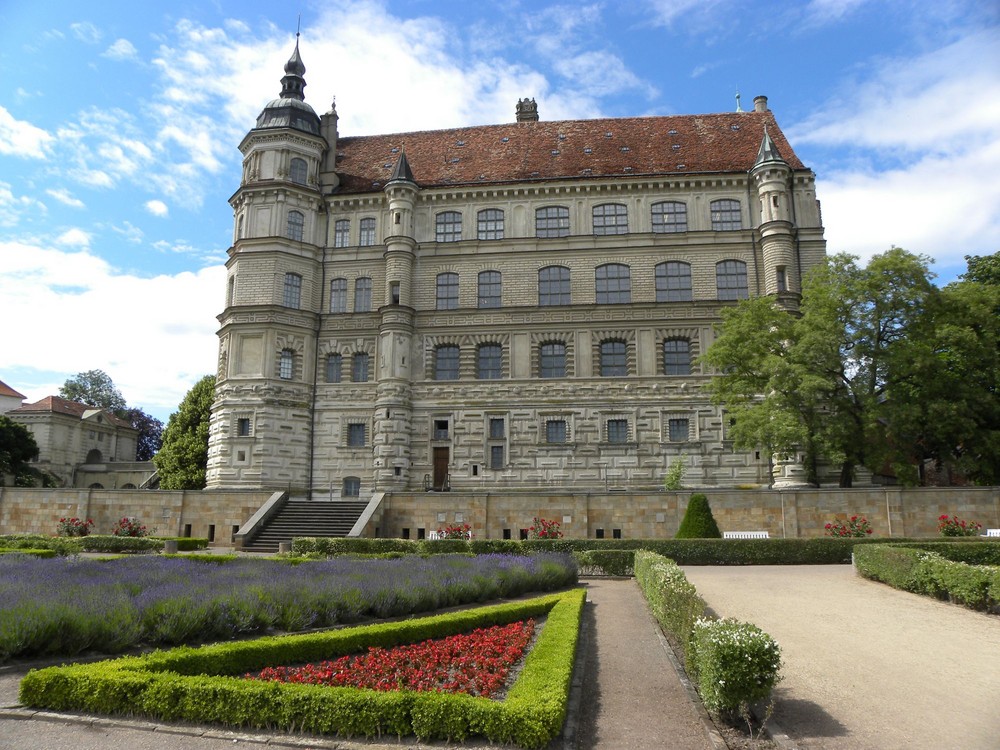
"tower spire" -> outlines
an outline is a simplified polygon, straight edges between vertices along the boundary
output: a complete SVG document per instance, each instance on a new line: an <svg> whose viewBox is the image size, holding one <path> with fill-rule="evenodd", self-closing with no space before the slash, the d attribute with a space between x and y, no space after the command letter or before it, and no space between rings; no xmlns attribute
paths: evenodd
<svg viewBox="0 0 1000 750"><path fill-rule="evenodd" d="M297 30L294 51L284 67L285 75L281 80L282 87L280 97L304 101L304 90L306 83L303 76L306 70L301 58L299 50L299 40L300 34Z"/></svg>

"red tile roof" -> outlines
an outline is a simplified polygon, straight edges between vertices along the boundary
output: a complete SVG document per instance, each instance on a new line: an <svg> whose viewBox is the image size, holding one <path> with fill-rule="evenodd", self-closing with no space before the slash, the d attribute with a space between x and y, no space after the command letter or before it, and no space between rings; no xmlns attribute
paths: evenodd
<svg viewBox="0 0 1000 750"><path fill-rule="evenodd" d="M783 159L795 170L805 169L779 128L771 111L716 114L516 123L422 132L338 138L336 171L341 175L340 193L379 192L392 173L401 149L405 151L416 182L422 188L570 179L649 176L677 177L690 174L746 172L753 168L766 126Z"/></svg>
<svg viewBox="0 0 1000 750"><path fill-rule="evenodd" d="M6 384L0 380L0 396L7 397L13 397L21 399L23 401L26 397L22 394L13 389Z"/></svg>
<svg viewBox="0 0 1000 750"><path fill-rule="evenodd" d="M82 419L85 412L94 410L96 407L69 400L56 396L48 396L37 402L25 405L14 410L9 414L44 413L64 414ZM106 410L101 410L108 422L119 427L131 428L130 424Z"/></svg>

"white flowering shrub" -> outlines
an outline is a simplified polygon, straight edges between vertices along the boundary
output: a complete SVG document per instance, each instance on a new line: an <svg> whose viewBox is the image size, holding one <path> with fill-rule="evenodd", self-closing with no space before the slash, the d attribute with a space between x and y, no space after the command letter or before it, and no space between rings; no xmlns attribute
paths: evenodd
<svg viewBox="0 0 1000 750"><path fill-rule="evenodd" d="M708 710L717 713L739 711L744 707L768 698L780 678L779 673L781 662L779 646L770 636L754 625L733 619L712 620L701 618L695 624L691 643L693 651L688 660L697 664L697 686L703 702Z"/></svg>

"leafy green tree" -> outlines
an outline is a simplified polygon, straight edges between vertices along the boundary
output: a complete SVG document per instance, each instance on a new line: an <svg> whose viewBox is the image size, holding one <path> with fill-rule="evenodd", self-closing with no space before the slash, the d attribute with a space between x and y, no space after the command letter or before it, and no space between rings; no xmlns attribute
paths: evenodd
<svg viewBox="0 0 1000 750"><path fill-rule="evenodd" d="M163 446L153 459L160 475L160 486L164 489L203 489L206 481L210 411L214 398L215 376L207 375L196 383L185 396L177 411L171 415L163 434Z"/></svg>
<svg viewBox="0 0 1000 750"><path fill-rule="evenodd" d="M125 410L124 414L119 415L130 423L132 427L138 430L136 461L150 461L161 448L164 425L160 420L155 418L138 408L133 407Z"/></svg>
<svg viewBox="0 0 1000 750"><path fill-rule="evenodd" d="M876 472L891 464L906 482L918 481L908 470L929 454L941 453L945 445L962 445L961 434L970 439L970 427L943 424L931 407L944 409L946 404L928 404L929 396L944 401L957 375L949 370L946 343L980 339L977 304L958 293L944 293L932 285L928 258L895 248L874 257L864 269L849 255L835 255L805 278L799 316L791 316L775 308L768 298L751 299L726 312L719 336L702 360L723 373L708 386L716 403L724 404L736 421L731 434L741 448L760 446L778 454L804 452L809 478L815 483L821 457L840 464L840 486L850 486L856 468L863 465ZM977 360L972 343L957 357L971 364ZM956 306L967 311L950 329L945 325Z"/></svg>
<svg viewBox="0 0 1000 750"><path fill-rule="evenodd" d="M681 523L675 537L679 539L706 538L721 538L721 533L712 513L708 499L704 494L698 493L692 495Z"/></svg>
<svg viewBox="0 0 1000 750"><path fill-rule="evenodd" d="M988 256L964 256L967 263L967 272L961 276L963 280L976 282L989 285L1000 286L1000 251Z"/></svg>
<svg viewBox="0 0 1000 750"><path fill-rule="evenodd" d="M36 472L33 467L29 466L29 462L38 458L39 450L33 434L28 428L0 414L0 485L4 476L13 475L16 483L20 484L23 478L34 476Z"/></svg>
<svg viewBox="0 0 1000 750"><path fill-rule="evenodd" d="M80 373L65 381L59 392L60 397L73 401L108 410L116 414L123 412L128 408L125 398L109 376L103 370L98 369Z"/></svg>

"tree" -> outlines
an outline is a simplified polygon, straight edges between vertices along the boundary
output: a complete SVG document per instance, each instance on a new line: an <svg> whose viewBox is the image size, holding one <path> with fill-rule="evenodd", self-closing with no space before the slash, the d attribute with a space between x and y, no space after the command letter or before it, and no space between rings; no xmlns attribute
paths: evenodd
<svg viewBox="0 0 1000 750"><path fill-rule="evenodd" d="M102 370L98 369L80 373L66 381L59 391L59 396L69 400L108 410L116 414L123 412L128 408L125 398L109 376Z"/></svg>
<svg viewBox="0 0 1000 750"><path fill-rule="evenodd" d="M692 495L681 523L675 537L679 539L710 538L721 538L721 533L712 513L707 497L703 494L699 493Z"/></svg>
<svg viewBox="0 0 1000 750"><path fill-rule="evenodd" d="M109 376L103 371L98 369L80 373L66 381L59 391L60 397L106 410L126 421L138 431L136 461L150 461L162 444L163 423L137 407L128 407L125 398Z"/></svg>
<svg viewBox="0 0 1000 750"><path fill-rule="evenodd" d="M963 280L976 282L989 285L1000 286L1000 251L988 256L964 256L967 263L967 272L961 276Z"/></svg>
<svg viewBox="0 0 1000 750"><path fill-rule="evenodd" d="M37 475L34 468L30 466L29 462L38 458L39 450L33 434L28 428L0 414L0 485L4 476L13 475L17 484L20 478Z"/></svg>
<svg viewBox="0 0 1000 750"><path fill-rule="evenodd" d="M736 420L731 432L735 443L742 448L761 446L775 453L805 453L808 477L816 483L818 461L823 458L840 463L840 486L850 486L855 467L865 466L875 473L891 465L904 483L916 483L923 459L968 454L971 443L983 461L994 439L977 424L976 398L987 399L986 412L996 411L995 344L996 316L985 315L990 297L982 287L940 290L932 285L928 259L894 247L860 268L854 256L836 255L805 278L799 316L792 316L776 308L768 298L751 299L726 312L719 336L702 359L723 373L708 386L714 400L724 406Z"/></svg>
<svg viewBox="0 0 1000 750"><path fill-rule="evenodd" d="M163 435L162 447L153 460L159 472L161 489L203 489L206 481L210 411L214 398L216 376L208 375L197 382L185 396L177 411L171 415Z"/></svg>

